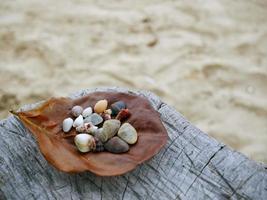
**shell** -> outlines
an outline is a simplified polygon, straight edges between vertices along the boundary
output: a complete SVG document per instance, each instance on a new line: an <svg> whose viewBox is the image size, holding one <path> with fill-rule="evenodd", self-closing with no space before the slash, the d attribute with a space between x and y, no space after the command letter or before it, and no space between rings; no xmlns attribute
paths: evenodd
<svg viewBox="0 0 267 200"><path fill-rule="evenodd" d="M69 118L67 118L63 121L62 128L63 126L63 131L66 133L70 131L73 125L73 119Z"/></svg>
<svg viewBox="0 0 267 200"><path fill-rule="evenodd" d="M110 114L102 113L101 116L102 117L104 121L109 120L111 119L111 115Z"/></svg>
<svg viewBox="0 0 267 200"><path fill-rule="evenodd" d="M104 148L108 151L112 153L123 153L128 151L129 149L129 145L118 137L116 136L114 137L109 140L104 144Z"/></svg>
<svg viewBox="0 0 267 200"><path fill-rule="evenodd" d="M116 119L120 120L121 122L127 120L131 115L130 111L127 109L122 109L118 114L116 117Z"/></svg>
<svg viewBox="0 0 267 200"><path fill-rule="evenodd" d="M77 117L82 114L83 110L84 109L80 106L77 105L73 107L71 111L71 112L74 117Z"/></svg>
<svg viewBox="0 0 267 200"><path fill-rule="evenodd" d="M83 133L84 134L79 134L75 136L74 141L75 144L79 151L85 153L85 152L94 151L96 148L96 143L94 137L90 135Z"/></svg>
<svg viewBox="0 0 267 200"><path fill-rule="evenodd" d="M93 114L87 117L84 121L86 123L90 123L90 122L94 125L98 125L102 123L103 122L103 118L98 114L97 113L93 113Z"/></svg>
<svg viewBox="0 0 267 200"><path fill-rule="evenodd" d="M128 123L124 123L120 128L118 132L118 136L123 140L129 144L135 144L137 142L137 138L138 138L136 129L130 124Z"/></svg>
<svg viewBox="0 0 267 200"><path fill-rule="evenodd" d="M76 118L73 124L73 128L74 126L75 128L80 126L83 125L84 121L82 115L78 115L80 116Z"/></svg>
<svg viewBox="0 0 267 200"><path fill-rule="evenodd" d="M94 151L97 152L103 152L105 149L103 144L99 139L95 137L95 139L96 147Z"/></svg>
<svg viewBox="0 0 267 200"><path fill-rule="evenodd" d="M106 100L101 100L97 102L94 107L94 112L99 114L104 112L107 108L108 104L108 101Z"/></svg>
<svg viewBox="0 0 267 200"><path fill-rule="evenodd" d="M120 110L125 109L126 109L126 103L122 101L117 101L119 102L116 102L111 105L112 115L116 116L120 111Z"/></svg>
<svg viewBox="0 0 267 200"><path fill-rule="evenodd" d="M112 110L110 109L108 109L103 112L106 114L112 115Z"/></svg>
<svg viewBox="0 0 267 200"><path fill-rule="evenodd" d="M84 124L83 124L78 127L76 127L76 131L80 133L88 133L94 135L94 134L98 128L99 127L97 127L90 123L86 123Z"/></svg>
<svg viewBox="0 0 267 200"><path fill-rule="evenodd" d="M91 107L86 107L88 108L84 109L83 113L82 111L82 116L85 118L89 116L93 113L93 111Z"/></svg>
<svg viewBox="0 0 267 200"><path fill-rule="evenodd" d="M109 139L116 135L120 127L121 123L120 121L115 119L113 119L105 121L103 125L103 129L101 134L98 134L99 139L104 143Z"/></svg>

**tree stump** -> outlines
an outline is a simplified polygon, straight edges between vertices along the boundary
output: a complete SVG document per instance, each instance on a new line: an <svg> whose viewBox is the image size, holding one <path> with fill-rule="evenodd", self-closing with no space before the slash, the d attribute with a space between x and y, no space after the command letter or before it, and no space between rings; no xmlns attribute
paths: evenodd
<svg viewBox="0 0 267 200"><path fill-rule="evenodd" d="M69 174L58 171L47 162L40 152L35 139L17 118L13 116L0 122L0 199L23 199L27 200L36 199L90 199L94 200L101 199L154 199L158 200L183 199L258 199L267 199L267 167L262 164L254 162L242 154L233 150L204 133L189 122L171 107L164 103L155 95L147 91L132 91L122 88L100 88L80 91L70 96L76 98L97 91L112 91L130 93L140 95L148 99L153 107L161 114L161 119L167 130L169 138L166 146L155 156L150 160L139 166L134 170L122 176L112 177L99 177L89 172L77 174ZM35 105L24 106L22 110L32 109Z"/></svg>

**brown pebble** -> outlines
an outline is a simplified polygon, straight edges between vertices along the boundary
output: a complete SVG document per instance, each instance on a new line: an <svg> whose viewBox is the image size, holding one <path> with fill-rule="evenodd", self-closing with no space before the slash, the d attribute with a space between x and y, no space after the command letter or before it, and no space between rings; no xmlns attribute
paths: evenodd
<svg viewBox="0 0 267 200"><path fill-rule="evenodd" d="M118 114L116 117L116 119L122 121L120 122L127 120L131 115L130 111L127 109L122 109Z"/></svg>

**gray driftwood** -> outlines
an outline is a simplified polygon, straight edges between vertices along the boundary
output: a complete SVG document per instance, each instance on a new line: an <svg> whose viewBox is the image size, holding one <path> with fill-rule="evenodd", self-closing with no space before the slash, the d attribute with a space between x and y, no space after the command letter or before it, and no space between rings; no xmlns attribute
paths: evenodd
<svg viewBox="0 0 267 200"><path fill-rule="evenodd" d="M146 91L134 92L121 88L102 88L93 90L84 90L72 95L73 98L82 96L93 91L117 91L134 93L146 97L160 114L163 122L168 131L169 138L167 144L157 155L147 162L141 165L131 172L122 176L114 177L99 177L91 173L69 174L58 171L48 164L40 152L34 138L14 116L0 122L0 199L23 199L27 200L36 199L90 199L95 200L110 199L154 199L158 200L183 199L255 199L267 199L267 170L265 165L254 162L240 153L233 150L212 138L191 124L182 116L171 107L162 102L156 95ZM23 107L23 109L28 109L34 105Z"/></svg>

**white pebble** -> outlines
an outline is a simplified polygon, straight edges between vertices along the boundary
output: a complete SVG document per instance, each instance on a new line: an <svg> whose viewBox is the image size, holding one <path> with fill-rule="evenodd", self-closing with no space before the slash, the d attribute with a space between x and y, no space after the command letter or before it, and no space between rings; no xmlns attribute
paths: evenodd
<svg viewBox="0 0 267 200"><path fill-rule="evenodd" d="M83 125L84 121L82 115L78 115L80 116L76 118L73 124L73 127L78 127L82 125Z"/></svg>
<svg viewBox="0 0 267 200"><path fill-rule="evenodd" d="M92 113L93 112L91 107L89 107L83 110L85 111L82 112L82 116L85 118L91 115Z"/></svg>
<svg viewBox="0 0 267 200"><path fill-rule="evenodd" d="M63 122L63 130L65 133L70 131L73 125L73 119L69 118L66 118Z"/></svg>

